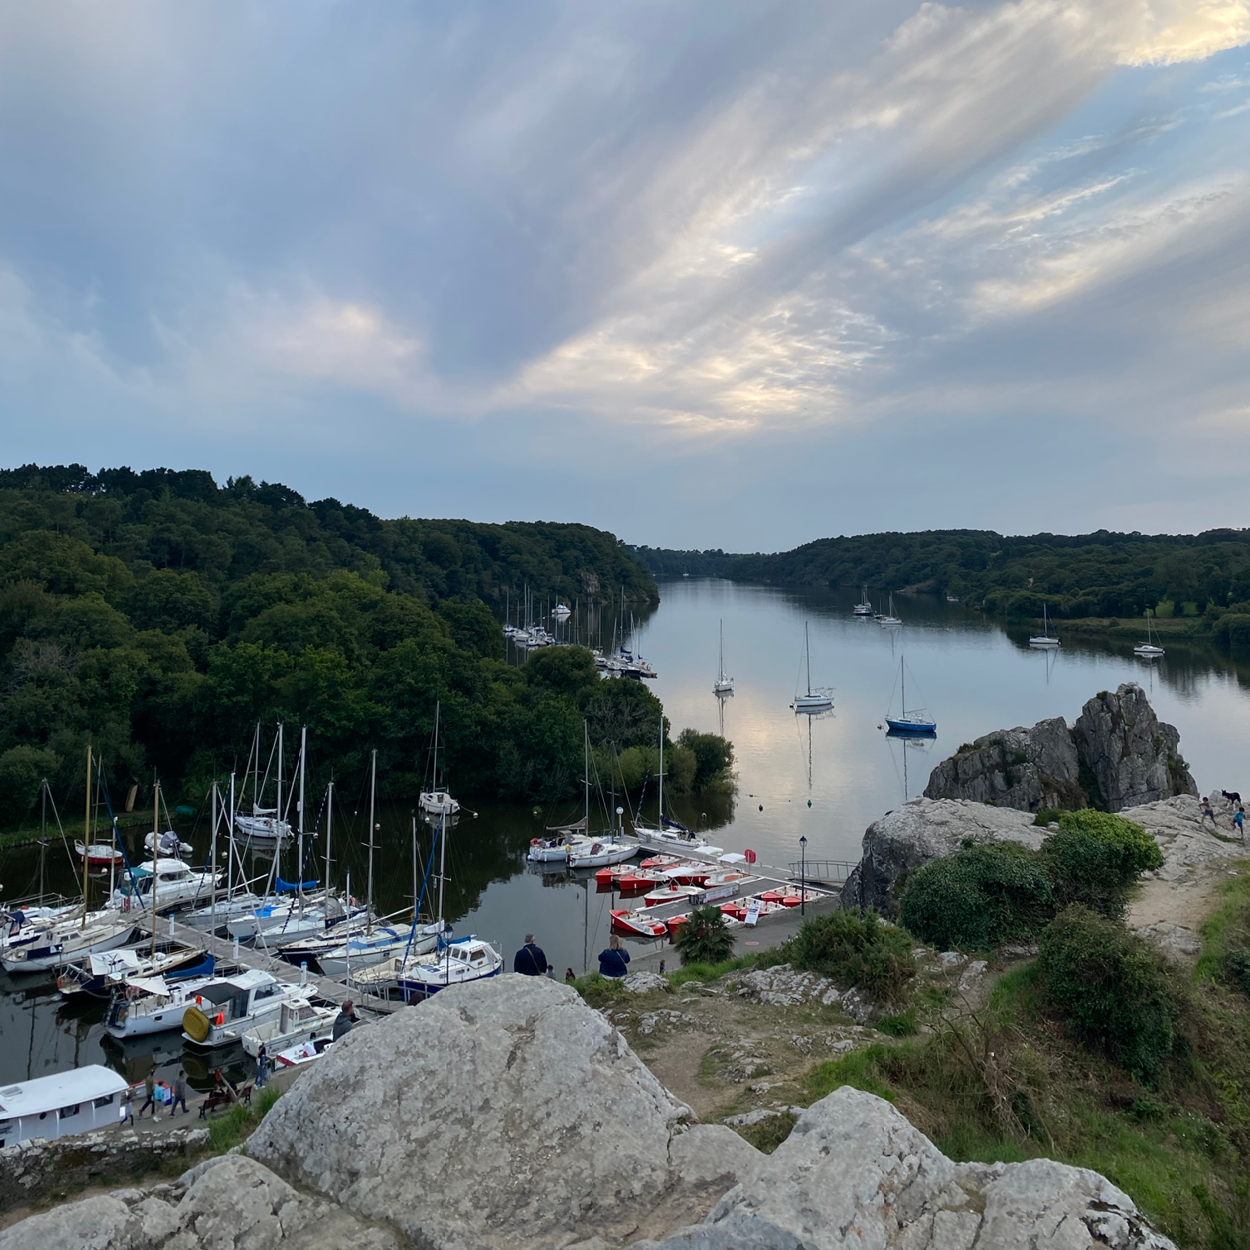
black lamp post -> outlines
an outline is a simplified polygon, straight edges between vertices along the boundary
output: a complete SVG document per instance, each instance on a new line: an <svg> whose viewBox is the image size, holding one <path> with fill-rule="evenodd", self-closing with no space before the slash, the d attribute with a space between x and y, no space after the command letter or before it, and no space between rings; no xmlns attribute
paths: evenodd
<svg viewBox="0 0 1250 1250"><path fill-rule="evenodd" d="M800 892L801 900L801 904L800 909L801 915L805 915L806 887L805 856L806 840L806 835L800 837L801 855L801 888Z"/></svg>

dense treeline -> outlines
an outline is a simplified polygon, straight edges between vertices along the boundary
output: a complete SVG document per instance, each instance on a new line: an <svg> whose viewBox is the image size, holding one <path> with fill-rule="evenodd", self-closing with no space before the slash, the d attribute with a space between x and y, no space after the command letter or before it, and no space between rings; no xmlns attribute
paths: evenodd
<svg viewBox="0 0 1250 1250"><path fill-rule="evenodd" d="M1250 616L1250 531L1224 529L1179 536L1111 533L1107 531L1075 536L1045 534L1011 537L988 531L962 530L880 534L824 539L775 555L739 555L730 560L728 575L736 579L782 584L857 588L865 583L879 592L909 589L953 594L991 614L1039 617L1045 602L1053 615L1071 617L1140 617L1148 608L1163 618L1185 615L1204 618L1217 633L1229 634L1229 624L1220 625L1221 616Z"/></svg>
<svg viewBox="0 0 1250 1250"><path fill-rule="evenodd" d="M441 700L445 761L452 783L462 792L548 800L574 792L580 779L584 717L598 750L653 747L663 709L639 682L599 680L589 651L567 647L541 653L522 669L506 664L495 608L527 583L538 594L626 599L641 606L657 600L654 582L611 534L576 525L387 520L330 499L310 504L284 486L236 478L219 488L208 473L28 467L0 473L0 822L23 820L44 774L61 794L81 783L85 745L90 738L117 787L148 781L154 768L172 789L198 797L209 776L243 765L256 721L307 724L319 773L359 771L375 746L385 788L410 796L421 782L436 702ZM690 746L674 749L680 775L693 787L711 778Z"/></svg>
<svg viewBox="0 0 1250 1250"><path fill-rule="evenodd" d="M672 550L644 546L627 546L628 551L651 575L667 577L720 577L727 576L732 561L739 558L720 549L698 550Z"/></svg>

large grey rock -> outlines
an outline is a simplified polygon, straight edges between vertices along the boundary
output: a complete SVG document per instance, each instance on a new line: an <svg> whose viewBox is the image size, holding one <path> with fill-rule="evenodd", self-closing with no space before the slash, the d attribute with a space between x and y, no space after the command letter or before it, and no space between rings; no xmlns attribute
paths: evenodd
<svg viewBox="0 0 1250 1250"><path fill-rule="evenodd" d="M375 1227L330 1202L300 1194L262 1165L243 1156L226 1156L198 1169L179 1202L174 1203L133 1191L72 1203L29 1218L0 1233L0 1250L199 1250L244 1250L337 1250L348 1245L354 1250L398 1250L403 1241L386 1227Z"/></svg>
<svg viewBox="0 0 1250 1250"><path fill-rule="evenodd" d="M663 1230L707 1211L755 1152L723 1126L686 1126L692 1112L667 1092L600 1013L587 1007L573 990L548 980L509 975L444 992L369 1029L354 1031L285 1094L249 1141L248 1152L296 1183L332 1197L368 1219L386 1220L419 1244L445 1250L563 1246L592 1236L619 1239Z"/></svg>
<svg viewBox="0 0 1250 1250"><path fill-rule="evenodd" d="M962 800L915 799L870 824L863 838L861 861L850 875L841 895L843 907L870 907L888 915L896 910L896 886L902 876L932 860L955 853L968 838L977 844L1012 841L1037 850L1048 831L1034 825L1031 817L1019 811Z"/></svg>
<svg viewBox="0 0 1250 1250"><path fill-rule="evenodd" d="M1043 1160L1008 1165L954 1164L886 1101L845 1086L803 1112L790 1136L769 1156L761 1156L699 1225L681 1229L661 1241L638 1244L640 1250L799 1250L887 1250L969 1250L973 1245L998 1250L1016 1246L1042 1250L1088 1250L1110 1246L1118 1250L1163 1250L1173 1244L1151 1230L1128 1197L1096 1173Z"/></svg>
<svg viewBox="0 0 1250 1250"><path fill-rule="evenodd" d="M1044 720L1029 729L998 730L976 739L934 768L925 791L925 797L963 799L1033 812L1045 807L1073 809L1100 803L1112 811L1181 794L1197 794L1179 750L1179 732L1172 726L1159 721L1139 685L1127 682L1113 694L1103 692L1088 701L1070 730L1061 717Z"/></svg>
<svg viewBox="0 0 1250 1250"><path fill-rule="evenodd" d="M1235 837L1231 824L1232 805L1216 799L1213 804L1220 823L1219 836L1209 826L1201 824L1201 807L1197 799L1187 794L1121 810L1121 815L1143 826L1161 848L1165 863L1156 875L1168 881L1182 881L1207 866L1246 857L1246 842Z"/></svg>
<svg viewBox="0 0 1250 1250"><path fill-rule="evenodd" d="M1195 784L1179 751L1179 731L1172 725L1159 721L1143 690L1135 683L1124 683L1113 693L1103 692L1087 702L1071 731L1082 766L1093 775L1107 810L1116 811L1185 794L1197 795Z"/></svg>
<svg viewBox="0 0 1250 1250"><path fill-rule="evenodd" d="M1031 730L1020 727L988 733L935 767L924 792L928 798L958 798L1034 812L1043 807L1075 808L1086 805L1079 781L1080 768L1076 746L1062 717L1040 721Z"/></svg>

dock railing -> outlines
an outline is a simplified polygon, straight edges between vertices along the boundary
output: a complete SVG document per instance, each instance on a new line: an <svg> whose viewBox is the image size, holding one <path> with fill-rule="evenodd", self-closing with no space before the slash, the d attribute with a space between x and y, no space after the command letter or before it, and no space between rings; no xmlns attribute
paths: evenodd
<svg viewBox="0 0 1250 1250"><path fill-rule="evenodd" d="M789 866L790 875L796 883L807 884L815 886L840 886L844 884L857 864L849 861L823 860L810 860L793 862Z"/></svg>

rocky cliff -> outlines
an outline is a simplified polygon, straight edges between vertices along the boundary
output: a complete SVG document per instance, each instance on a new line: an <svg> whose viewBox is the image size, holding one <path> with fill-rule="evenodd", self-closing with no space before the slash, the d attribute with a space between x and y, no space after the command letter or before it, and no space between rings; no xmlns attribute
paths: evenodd
<svg viewBox="0 0 1250 1250"><path fill-rule="evenodd" d="M965 746L934 768L925 791L926 798L963 799L1031 812L1047 807L1074 809L1093 805L1114 811L1183 794L1196 794L1194 783L1178 750L1179 734L1175 727L1159 721L1140 686L1126 682L1113 694L1103 691L1087 702L1075 724L1069 728L1061 717L1041 721L1030 729L1020 728L992 732Z"/></svg>
<svg viewBox="0 0 1250 1250"><path fill-rule="evenodd" d="M1128 1197L1096 1173L1041 1160L995 1166L953 1163L887 1102L845 1086L803 1111L788 1139L770 1156L760 1154L725 1126L701 1126L651 1075L607 1021L566 987L540 979L505 976L440 993L437 998L350 1036L296 1082L239 1155L210 1160L170 1184L114 1192L35 1215L0 1233L0 1250L189 1250L196 1246L245 1250L486 1250L497 1247L610 1250L615 1247L785 1250L866 1247L929 1250L1022 1246L1060 1250L1165 1250L1173 1244L1151 1230Z"/></svg>

